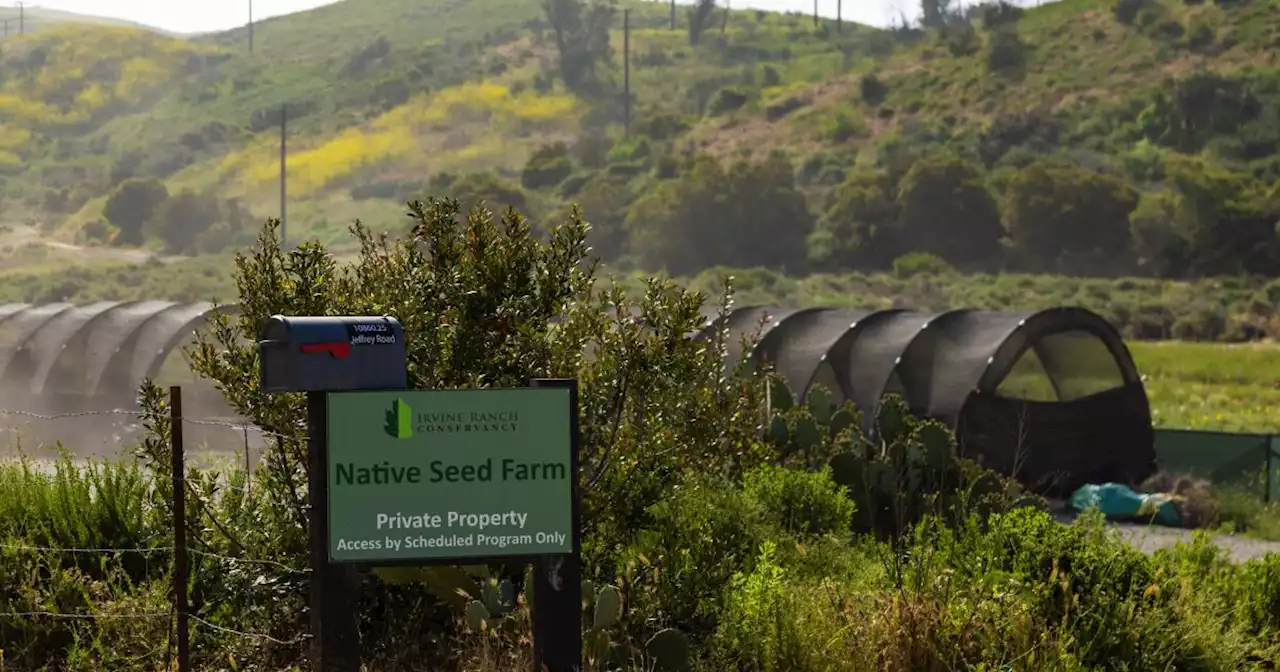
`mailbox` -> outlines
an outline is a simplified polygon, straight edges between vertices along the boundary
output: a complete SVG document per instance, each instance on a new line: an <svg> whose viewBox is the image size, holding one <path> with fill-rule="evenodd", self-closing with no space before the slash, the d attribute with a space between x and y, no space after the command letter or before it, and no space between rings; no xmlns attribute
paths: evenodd
<svg viewBox="0 0 1280 672"><path fill-rule="evenodd" d="M261 391L269 393L386 389L404 389L407 385L405 340L402 326L395 318L366 316L316 317L311 316L293 317L276 315L270 318L262 331L259 343Z"/></svg>

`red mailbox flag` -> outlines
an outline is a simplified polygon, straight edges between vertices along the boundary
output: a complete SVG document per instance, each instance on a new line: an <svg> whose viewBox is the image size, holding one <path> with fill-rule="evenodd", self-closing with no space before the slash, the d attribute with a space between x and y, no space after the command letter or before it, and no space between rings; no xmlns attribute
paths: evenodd
<svg viewBox="0 0 1280 672"><path fill-rule="evenodd" d="M335 359L344 359L349 356L351 348L350 343L345 341L307 344L300 345L300 351L304 354L322 353L327 352Z"/></svg>

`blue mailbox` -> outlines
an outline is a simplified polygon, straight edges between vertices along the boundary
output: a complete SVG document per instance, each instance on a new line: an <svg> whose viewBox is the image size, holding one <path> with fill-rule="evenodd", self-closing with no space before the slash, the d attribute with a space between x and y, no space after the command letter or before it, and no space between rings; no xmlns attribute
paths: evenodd
<svg viewBox="0 0 1280 672"><path fill-rule="evenodd" d="M260 389L266 393L391 389L404 389L407 385L405 340L402 326L395 318L383 316L293 317L276 315L270 318L262 331L259 343L260 363Z"/></svg>

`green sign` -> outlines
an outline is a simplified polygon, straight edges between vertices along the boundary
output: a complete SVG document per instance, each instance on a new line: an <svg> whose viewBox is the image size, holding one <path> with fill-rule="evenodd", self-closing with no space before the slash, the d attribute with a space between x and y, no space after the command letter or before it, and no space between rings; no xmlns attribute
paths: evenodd
<svg viewBox="0 0 1280 672"><path fill-rule="evenodd" d="M385 392L345 392L328 394L329 558L336 563L529 556L572 552L571 390L562 387L478 390L424 390Z"/></svg>

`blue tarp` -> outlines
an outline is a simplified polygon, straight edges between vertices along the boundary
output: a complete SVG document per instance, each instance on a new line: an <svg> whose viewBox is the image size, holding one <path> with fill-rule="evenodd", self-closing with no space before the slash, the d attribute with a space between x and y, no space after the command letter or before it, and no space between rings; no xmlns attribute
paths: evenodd
<svg viewBox="0 0 1280 672"><path fill-rule="evenodd" d="M1080 487L1071 496L1068 503L1071 508L1080 511L1096 507L1107 519L1128 520L1139 519L1157 524L1175 527L1181 526L1181 517L1170 495L1162 494L1145 494L1139 493L1124 485L1115 483L1107 483L1099 485L1091 484Z"/></svg>

